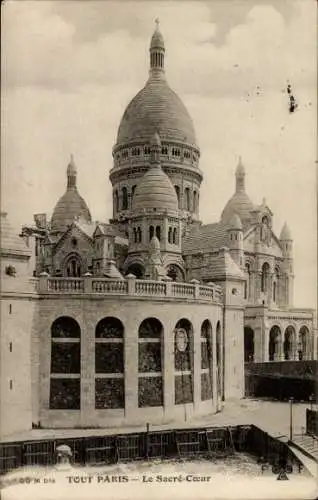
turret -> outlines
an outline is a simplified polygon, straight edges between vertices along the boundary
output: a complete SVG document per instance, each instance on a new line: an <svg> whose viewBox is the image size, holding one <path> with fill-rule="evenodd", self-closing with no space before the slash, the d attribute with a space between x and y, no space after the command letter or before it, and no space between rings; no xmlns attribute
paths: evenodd
<svg viewBox="0 0 318 500"><path fill-rule="evenodd" d="M280 240L282 248L284 260L283 264L284 282L284 288L285 292L283 298L286 306L293 306L293 285L294 281L293 256L293 241L292 237L291 232L286 222L285 222L280 235Z"/></svg>
<svg viewBox="0 0 318 500"><path fill-rule="evenodd" d="M244 251L243 246L243 229L241 221L238 215L234 214L231 219L229 224L228 231L228 247L232 258L240 268L243 266L243 255Z"/></svg>

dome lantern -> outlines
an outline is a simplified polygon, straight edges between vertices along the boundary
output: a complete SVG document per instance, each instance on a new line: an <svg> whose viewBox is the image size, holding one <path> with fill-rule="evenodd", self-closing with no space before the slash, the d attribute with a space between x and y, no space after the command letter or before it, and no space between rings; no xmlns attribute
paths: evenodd
<svg viewBox="0 0 318 500"><path fill-rule="evenodd" d="M245 171L240 155L238 164L237 166L235 176L236 174L236 192L245 192Z"/></svg>
<svg viewBox="0 0 318 500"><path fill-rule="evenodd" d="M164 40L162 35L159 29L159 20L158 17L155 21L156 25L156 28L153 34L150 45L150 74L153 75L157 74L162 75L164 72L164 61L165 49Z"/></svg>
<svg viewBox="0 0 318 500"><path fill-rule="evenodd" d="M69 164L67 168L67 188L76 188L76 183L77 171L74 160L73 154L71 154Z"/></svg>

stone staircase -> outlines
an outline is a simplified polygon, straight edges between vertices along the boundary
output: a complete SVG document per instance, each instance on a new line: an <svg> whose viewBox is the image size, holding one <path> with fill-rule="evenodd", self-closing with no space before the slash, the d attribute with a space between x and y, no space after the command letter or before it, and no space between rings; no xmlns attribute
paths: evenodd
<svg viewBox="0 0 318 500"><path fill-rule="evenodd" d="M293 441L290 443L293 445L309 457L313 459L318 463L318 438L308 435L304 435L300 436L294 436Z"/></svg>

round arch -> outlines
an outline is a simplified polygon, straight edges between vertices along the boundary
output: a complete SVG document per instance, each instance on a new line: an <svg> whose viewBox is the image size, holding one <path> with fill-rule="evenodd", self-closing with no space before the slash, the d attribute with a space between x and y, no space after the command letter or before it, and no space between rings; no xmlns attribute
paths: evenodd
<svg viewBox="0 0 318 500"><path fill-rule="evenodd" d="M281 328L277 325L273 325L270 330L269 335L268 353L269 357L269 361L275 361L279 360L281 352Z"/></svg>
<svg viewBox="0 0 318 500"><path fill-rule="evenodd" d="M174 335L175 381L175 404L184 404L193 402L193 327L191 322L187 318L182 318L175 324Z"/></svg>
<svg viewBox="0 0 318 500"><path fill-rule="evenodd" d="M163 375L162 371L163 361L163 326L160 320L154 317L148 317L141 322L138 329L138 370L139 374L138 383L138 407L154 407L163 405Z"/></svg>
<svg viewBox="0 0 318 500"><path fill-rule="evenodd" d="M145 274L145 270L144 266L141 263L137 262L133 262L135 263L131 263L127 268L126 275L131 274L133 274L138 279L143 279Z"/></svg>
<svg viewBox="0 0 318 500"><path fill-rule="evenodd" d="M254 357L255 351L254 353L255 348L254 341L255 343L254 334L254 330L250 327L245 325L244 330L244 361L246 362L250 362L254 361Z"/></svg>
<svg viewBox="0 0 318 500"><path fill-rule="evenodd" d="M172 279L172 281L180 282L184 282L185 278L185 275L183 270L179 265L174 263L171 263L166 266L166 275Z"/></svg>
<svg viewBox="0 0 318 500"><path fill-rule="evenodd" d="M284 358L286 360L292 360L294 357L295 346L296 336L295 328L291 325L290 325L286 327L284 334L284 340L283 344Z"/></svg>
<svg viewBox="0 0 318 500"><path fill-rule="evenodd" d="M51 326L51 336L54 338L80 338L81 334L81 330L79 325L77 321L73 318L69 316L63 316L56 318L53 322Z"/></svg>
<svg viewBox="0 0 318 500"><path fill-rule="evenodd" d="M95 338L124 338L124 328L123 324L120 319L110 316L109 317L105 317L100 320L97 324L95 330Z"/></svg>
<svg viewBox="0 0 318 500"><path fill-rule="evenodd" d="M68 254L64 260L62 270L63 268L63 275L66 277L80 277L83 273L83 262L79 254L75 252L70 253L72 254Z"/></svg>
<svg viewBox="0 0 318 500"><path fill-rule="evenodd" d="M298 337L298 356L299 360L306 360L310 359L310 333L309 328L305 325L304 325L300 327Z"/></svg>

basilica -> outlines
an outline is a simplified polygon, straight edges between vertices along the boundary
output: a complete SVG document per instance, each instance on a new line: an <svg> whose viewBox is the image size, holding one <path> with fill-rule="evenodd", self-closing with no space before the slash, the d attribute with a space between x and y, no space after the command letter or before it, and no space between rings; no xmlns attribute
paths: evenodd
<svg viewBox="0 0 318 500"><path fill-rule="evenodd" d="M1 213L1 278L2 282L1 381L1 435L29 430L36 425L49 428L103 427L147 423L167 423L219 411L229 398L244 398L244 363L315 359L317 350L313 310L293 308L293 239L288 224L284 225L279 236L273 230L274 214L264 201L256 205L247 194L246 172L241 157L236 165L233 196L226 202L219 220L205 225L200 220L200 187L204 176L199 166L200 153L192 120L184 104L168 83L165 72L165 43L158 25L150 42L149 76L144 86L129 103L119 125L109 177L112 186L113 212L111 220L94 222L87 204L78 191L77 178L81 174L72 155L66 169L66 190L57 202L50 218L44 213L34 215L34 224L24 226L20 235L14 233L6 213Z"/></svg>

